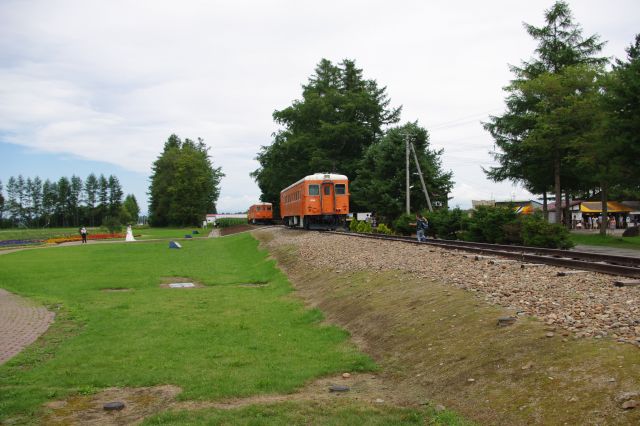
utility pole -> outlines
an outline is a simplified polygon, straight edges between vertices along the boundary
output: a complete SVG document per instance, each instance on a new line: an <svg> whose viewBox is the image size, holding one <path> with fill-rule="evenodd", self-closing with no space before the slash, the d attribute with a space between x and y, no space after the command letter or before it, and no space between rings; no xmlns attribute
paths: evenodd
<svg viewBox="0 0 640 426"><path fill-rule="evenodd" d="M405 137L406 157L406 214L410 216L410 169L409 165L410 161L410 146L409 148L410 140L410 135L406 133Z"/></svg>
<svg viewBox="0 0 640 426"><path fill-rule="evenodd" d="M408 142L410 143L411 152L412 151L417 168L422 187L427 203L430 212L433 212L432 204L431 203L424 180L418 160L415 148L412 142Z"/></svg>

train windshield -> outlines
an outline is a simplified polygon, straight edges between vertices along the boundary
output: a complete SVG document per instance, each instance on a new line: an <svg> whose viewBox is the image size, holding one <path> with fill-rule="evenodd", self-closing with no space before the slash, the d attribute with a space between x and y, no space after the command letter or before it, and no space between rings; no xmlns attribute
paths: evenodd
<svg viewBox="0 0 640 426"><path fill-rule="evenodd" d="M320 193L319 185L309 185L309 195L311 196L315 195L319 195Z"/></svg>
<svg viewBox="0 0 640 426"><path fill-rule="evenodd" d="M335 187L335 191L336 195L344 195L346 191L345 190L345 184L336 184Z"/></svg>

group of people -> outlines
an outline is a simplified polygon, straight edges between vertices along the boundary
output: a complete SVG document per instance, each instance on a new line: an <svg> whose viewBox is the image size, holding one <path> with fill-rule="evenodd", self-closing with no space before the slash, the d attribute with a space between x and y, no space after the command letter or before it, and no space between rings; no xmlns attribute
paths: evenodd
<svg viewBox="0 0 640 426"><path fill-rule="evenodd" d="M610 229L621 229L633 226L637 226L637 220L632 220L631 216L626 216L626 217L610 215L605 221L605 226ZM602 216L585 216L582 220L574 221L574 228L579 229L600 229L602 226Z"/></svg>

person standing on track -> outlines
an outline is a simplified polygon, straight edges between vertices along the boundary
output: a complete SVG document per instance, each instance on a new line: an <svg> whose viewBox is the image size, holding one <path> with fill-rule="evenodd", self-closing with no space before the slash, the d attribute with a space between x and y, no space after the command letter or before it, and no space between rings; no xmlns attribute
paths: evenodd
<svg viewBox="0 0 640 426"><path fill-rule="evenodd" d="M425 232L427 231L428 227L428 223L427 219L422 216L421 214L417 214L416 217L417 241L421 242L426 240Z"/></svg>

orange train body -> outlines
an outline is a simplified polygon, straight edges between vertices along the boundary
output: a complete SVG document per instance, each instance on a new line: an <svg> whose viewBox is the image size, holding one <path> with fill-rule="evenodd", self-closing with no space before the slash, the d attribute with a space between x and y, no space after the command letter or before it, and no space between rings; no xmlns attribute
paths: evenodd
<svg viewBox="0 0 640 426"><path fill-rule="evenodd" d="M281 191L280 198L280 214L284 225L308 229L334 229L340 226L346 226L346 220L349 210L349 184L346 175L317 173L305 177Z"/></svg>
<svg viewBox="0 0 640 426"><path fill-rule="evenodd" d="M264 203L258 203L251 206L250 207L247 214L247 218L248 222L253 224L260 223L271 223L273 220L273 214L272 203L262 202Z"/></svg>

